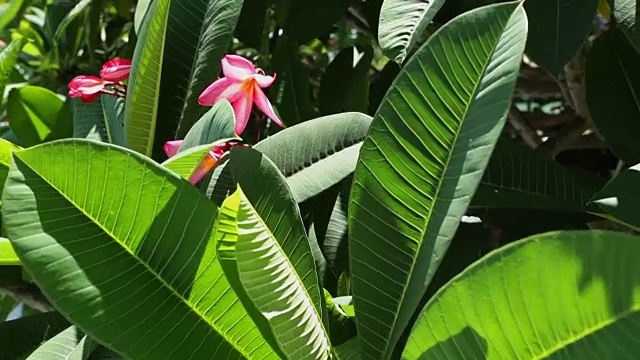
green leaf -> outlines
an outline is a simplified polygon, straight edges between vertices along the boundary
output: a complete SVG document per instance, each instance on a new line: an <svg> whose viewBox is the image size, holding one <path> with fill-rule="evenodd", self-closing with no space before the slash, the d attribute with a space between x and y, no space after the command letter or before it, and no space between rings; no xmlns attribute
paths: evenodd
<svg viewBox="0 0 640 360"><path fill-rule="evenodd" d="M299 267L295 260L288 257L286 252L282 247L286 241L283 237L278 239L261 216L246 197L239 186L237 191L224 201L221 211L237 213L237 237L226 237L236 241L220 241L218 250L221 258L235 259L242 284L257 308L268 321L281 348L287 357L293 359L329 359L330 349L329 339L322 324L322 316L318 313L302 279L294 267ZM288 227L291 217L284 214L278 214L283 227ZM306 272L311 273L315 271L313 264L307 264Z"/></svg>
<svg viewBox="0 0 640 360"><path fill-rule="evenodd" d="M373 55L373 51L371 47L366 47L361 54L355 46L343 49L327 67L322 77L320 85L318 98L320 113L323 115L345 112L359 112L366 113L368 109L369 93L369 71Z"/></svg>
<svg viewBox="0 0 640 360"><path fill-rule="evenodd" d="M251 207L256 211L261 220L279 244L280 248L288 258L295 266L295 270L318 314L322 314L324 308L322 304L323 296L315 265L298 206L282 174L268 157L253 149L244 147L233 147L230 152L230 159L228 165L235 180L243 190L243 194L250 202Z"/></svg>
<svg viewBox="0 0 640 360"><path fill-rule="evenodd" d="M65 31L68 26L76 17L82 13L88 5L90 5L93 0L78 0L74 6L64 17L60 22L54 34L54 40L57 42L63 35Z"/></svg>
<svg viewBox="0 0 640 360"><path fill-rule="evenodd" d="M340 113L319 118L285 129L255 145L254 148L267 155L284 175L293 195L297 202L301 202L318 194L341 181L353 172L362 143L371 123L371 118L367 115L359 113Z"/></svg>
<svg viewBox="0 0 640 360"><path fill-rule="evenodd" d="M628 38L633 46L640 52L640 23L637 23L638 19L636 0L612 0L612 7L613 13L616 23L616 27L622 30L622 31Z"/></svg>
<svg viewBox="0 0 640 360"><path fill-rule="evenodd" d="M166 138L183 138L188 131L207 108L198 104L198 98L205 88L216 80L221 69L220 60L226 53L233 40L233 34L244 0L182 0L173 2L169 14L169 25L167 30L166 47L172 51L167 51L164 56L163 73L163 81L161 91L160 116L164 119L163 124L178 122L178 128L168 129L176 132L166 134Z"/></svg>
<svg viewBox="0 0 640 360"><path fill-rule="evenodd" d="M609 181L604 187L594 194L590 202L597 205L619 222L630 225L636 229L640 228L640 215L637 210L637 205L640 200L640 194L635 190L637 185L640 181L640 164L636 164L623 172Z"/></svg>
<svg viewBox="0 0 640 360"><path fill-rule="evenodd" d="M49 143L15 153L3 196L2 215L7 234L26 269L57 309L83 329L91 329L91 336L129 358L140 359L170 358L175 354L196 359L255 357L276 358L246 313L222 272L216 256L213 224L217 213L216 206L186 182L141 154L119 147L87 140L74 139ZM146 306L131 308L132 302Z"/></svg>
<svg viewBox="0 0 640 360"><path fill-rule="evenodd" d="M346 342L356 336L357 336L355 324L352 317L343 310L340 305L335 303L333 298L329 292L325 289L324 291L325 301L326 302L329 315L329 330L331 342L334 348Z"/></svg>
<svg viewBox="0 0 640 360"><path fill-rule="evenodd" d="M74 138L84 138L125 146L124 128L123 124L124 108L124 99L108 95L101 95L98 101L90 103L84 103L77 99L73 99L74 107Z"/></svg>
<svg viewBox="0 0 640 360"><path fill-rule="evenodd" d="M71 108L57 95L46 88L29 85L13 89L9 94L7 106L7 112L10 123L12 129L25 147L33 146L43 142L63 138L71 137L73 133L73 116Z"/></svg>
<svg viewBox="0 0 640 360"><path fill-rule="evenodd" d="M148 16L145 16L143 24L139 34L132 62L131 74L129 78L125 109L125 132L127 143L130 148L147 156L151 156L154 140L158 112L161 72L162 68L169 9L171 0L158 0L152 2L150 6Z"/></svg>
<svg viewBox="0 0 640 360"><path fill-rule="evenodd" d="M9 170L11 163L11 157L12 152L18 151L22 150L22 148L4 139L0 139L0 188L4 186Z"/></svg>
<svg viewBox="0 0 640 360"><path fill-rule="evenodd" d="M278 94L272 101L276 108L277 113L286 126L291 126L306 121L315 117L315 112L312 106L310 95L311 91L310 76L307 70L302 64L298 55L298 43L286 34L278 38L276 46L273 52L272 63L273 72L277 73L277 78L270 91L273 94Z"/></svg>
<svg viewBox="0 0 640 360"><path fill-rule="evenodd" d="M66 328L71 324L67 321L63 316L56 312L46 312L0 323L0 349L2 349L2 356L6 359L24 359L35 349L47 340Z"/></svg>
<svg viewBox="0 0 640 360"><path fill-rule="evenodd" d="M7 25L13 21L19 13L24 3L24 0L9 0L0 5L0 32L4 31Z"/></svg>
<svg viewBox="0 0 640 360"><path fill-rule="evenodd" d="M334 348L334 354L337 360L358 360L362 359L360 343L359 342L359 338L356 336L350 340Z"/></svg>
<svg viewBox="0 0 640 360"><path fill-rule="evenodd" d="M528 0L524 4L529 21L529 34L526 52L534 61L554 75L558 75L564 66L578 51L583 44L592 27L598 4L598 0L555 0L551 1L539 0Z"/></svg>
<svg viewBox="0 0 640 360"><path fill-rule="evenodd" d="M636 142L629 134L640 133L640 70L637 65L640 61L640 54L634 49L629 41L619 29L614 29L599 36L594 42L588 54L585 71L585 81L587 101L593 122L599 132L616 155L624 161L634 164L640 162L640 149L636 146Z"/></svg>
<svg viewBox="0 0 640 360"><path fill-rule="evenodd" d="M26 38L20 38L20 39L11 41L11 43L4 48L0 53L0 97L3 97L5 92L6 86L10 82L10 77L13 71L17 61L22 48L26 42Z"/></svg>
<svg viewBox="0 0 640 360"><path fill-rule="evenodd" d="M398 64L402 64L409 53L409 51L417 45L423 33L433 18L444 3L444 0L435 0L431 1L417 0L384 0L380 13L380 21L378 27L378 35L380 46L384 54Z"/></svg>
<svg viewBox="0 0 640 360"><path fill-rule="evenodd" d="M264 25L268 15L267 13L270 0L250 0L252 1L243 2L242 9L240 13L235 31L237 37L244 45L258 49L262 49L264 34Z"/></svg>
<svg viewBox="0 0 640 360"><path fill-rule="evenodd" d="M74 106L73 117L73 138L84 138L104 142L109 142L109 138L101 100L89 103L85 103L76 98L71 100Z"/></svg>
<svg viewBox="0 0 640 360"><path fill-rule="evenodd" d="M86 360L94 349L96 348L97 344L84 334L75 326L70 326L47 341L36 349L26 360L37 360L41 359L54 360Z"/></svg>
<svg viewBox="0 0 640 360"><path fill-rule="evenodd" d="M375 116L361 150L355 173L349 209L350 225L350 263L358 329L363 353L368 358L387 359L409 321L446 251L478 185L504 124L526 42L527 20L521 1L481 7L458 16L438 30L409 60L389 91Z"/></svg>
<svg viewBox="0 0 640 360"><path fill-rule="evenodd" d="M134 28L135 32L139 37L141 27L142 27L144 19L149 12L150 5L153 0L138 0L136 6L134 14Z"/></svg>
<svg viewBox="0 0 640 360"><path fill-rule="evenodd" d="M211 143L218 142L223 139L240 139L235 132L235 117L233 109L230 103L227 100L223 99L219 101L196 122L186 135L179 151L180 152L195 146Z"/></svg>
<svg viewBox="0 0 640 360"><path fill-rule="evenodd" d="M12 247L8 239L0 237L0 266L13 265L20 265L20 260L15 252Z"/></svg>
<svg viewBox="0 0 640 360"><path fill-rule="evenodd" d="M519 359L565 358L570 359L603 358L620 359L634 357L631 353L640 346L640 340L632 334L640 317L639 282L634 276L640 271L640 264L635 259L640 246L640 238L623 233L599 231L548 232L519 241L491 253L454 278L425 306L412 330L402 358L407 359Z"/></svg>
<svg viewBox="0 0 640 360"><path fill-rule="evenodd" d="M579 174L564 168L550 158L548 154L540 150L535 150L516 143L512 140L503 137L499 139L479 186L474 196L470 206L478 208L512 207L557 210L585 211L589 200L594 193L604 185L604 181L599 178L585 174Z"/></svg>
<svg viewBox="0 0 640 360"><path fill-rule="evenodd" d="M110 143L126 147L126 142L124 122L125 108L125 99L108 95L101 95L100 98L105 121Z"/></svg>

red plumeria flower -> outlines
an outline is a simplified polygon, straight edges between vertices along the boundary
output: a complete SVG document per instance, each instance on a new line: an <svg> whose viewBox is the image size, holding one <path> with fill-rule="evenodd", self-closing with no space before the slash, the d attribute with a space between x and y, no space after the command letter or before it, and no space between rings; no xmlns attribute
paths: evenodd
<svg viewBox="0 0 640 360"><path fill-rule="evenodd" d="M100 76L105 80L109 81L118 82L128 79L130 73L132 64L131 60L119 58L114 58L104 63L100 72Z"/></svg>
<svg viewBox="0 0 640 360"><path fill-rule="evenodd" d="M68 93L70 97L80 97L83 103L90 103L96 100L103 91L105 86L111 84L112 82L104 80L94 76L88 76L83 75L73 78L69 83L69 91Z"/></svg>
<svg viewBox="0 0 640 360"><path fill-rule="evenodd" d="M249 146L238 141L232 140L219 145L214 146L205 156L194 172L190 177L189 181L193 186L200 181L214 166L220 158L234 146ZM168 157L174 156L179 150L184 140L174 140L172 141L168 141L164 144L163 148Z"/></svg>
<svg viewBox="0 0 640 360"><path fill-rule="evenodd" d="M247 124L253 104L255 103L257 107L278 125L284 127L282 122L275 113L271 104L261 88L265 88L273 84L275 77L265 75L261 69L256 69L254 65L248 60L240 56L234 55L227 55L221 60L224 77L217 80L204 90L199 99L199 105L213 106L219 99L227 99L233 107L236 119L235 128L235 132L238 136L243 132Z"/></svg>

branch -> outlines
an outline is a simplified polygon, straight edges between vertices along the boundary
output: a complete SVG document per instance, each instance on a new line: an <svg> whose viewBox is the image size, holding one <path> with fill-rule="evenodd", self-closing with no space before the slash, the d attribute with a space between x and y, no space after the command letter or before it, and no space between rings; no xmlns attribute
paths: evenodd
<svg viewBox="0 0 640 360"><path fill-rule="evenodd" d="M20 285L0 286L0 292L3 292L10 296L16 300L23 303L32 308L41 312L46 312L54 309L50 302L46 298L39 288L34 284L26 283Z"/></svg>

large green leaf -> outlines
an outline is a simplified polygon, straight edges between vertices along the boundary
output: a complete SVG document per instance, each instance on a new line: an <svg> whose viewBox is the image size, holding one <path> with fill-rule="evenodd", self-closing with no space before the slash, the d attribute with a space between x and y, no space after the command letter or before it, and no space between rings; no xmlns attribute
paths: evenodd
<svg viewBox="0 0 640 360"><path fill-rule="evenodd" d="M524 5L529 19L529 37L526 52L536 62L554 75L558 75L564 66L578 51L583 44L592 27L598 4L598 0L527 0Z"/></svg>
<svg viewBox="0 0 640 360"><path fill-rule="evenodd" d="M47 340L66 328L71 324L67 321L63 316L56 312L48 312L24 317L14 320L4 322L0 321L0 344L1 354L3 359L24 359L35 349Z"/></svg>
<svg viewBox="0 0 640 360"><path fill-rule="evenodd" d="M151 155L154 142L158 112L161 73L162 68L169 9L171 0L158 0L151 3L139 34L132 62L131 74L129 78L125 110L125 133L128 146L132 149L148 156Z"/></svg>
<svg viewBox="0 0 640 360"><path fill-rule="evenodd" d="M593 195L591 202L598 205L608 214L618 221L636 228L640 230L640 215L637 210L637 206L640 200L640 193L635 190L640 182L640 164L636 164L623 172L609 181L603 188Z"/></svg>
<svg viewBox="0 0 640 360"><path fill-rule="evenodd" d="M633 334L640 320L640 284L635 276L640 270L636 255L640 249L640 238L622 233L598 231L578 231L574 232L557 232L534 236L494 251L453 279L429 301L412 330L402 359L531 359L554 358L579 359L634 359L635 349L640 348L640 339Z"/></svg>
<svg viewBox="0 0 640 360"><path fill-rule="evenodd" d="M26 38L19 38L18 40L14 40L0 52L0 97L4 96L5 88L9 81L11 74L14 70L15 65L17 61L22 48L26 42Z"/></svg>
<svg viewBox="0 0 640 360"><path fill-rule="evenodd" d="M640 151L634 138L628 134L640 133L640 69L637 65L640 61L640 54L636 51L620 29L613 29L595 40L589 52L585 70L585 78L587 102L594 125L610 147L622 160L634 164L640 162Z"/></svg>
<svg viewBox="0 0 640 360"><path fill-rule="evenodd" d="M163 119L163 124L170 124L169 129L175 131L175 123L178 132L167 134L167 139L175 137L182 138L189 130L207 108L198 104L198 98L204 89L218 78L221 67L220 60L226 53L232 41L233 34L244 0L179 0L172 3L169 15L169 25L167 31L166 47L172 51L167 51L164 56L163 73L163 80L161 92L160 115Z"/></svg>
<svg viewBox="0 0 640 360"><path fill-rule="evenodd" d="M11 128L19 139L21 144L27 147L33 146L45 141L71 137L73 133L73 116L71 108L58 95L43 87L27 85L19 88L14 88L9 94L7 106L7 112Z"/></svg>
<svg viewBox="0 0 640 360"><path fill-rule="evenodd" d="M378 27L378 36L380 45L385 55L399 64L402 64L412 48L419 44L417 42L421 37L427 26L445 2L444 0L434 0L430 1L418 0L385 0L382 5L380 16L380 21Z"/></svg>
<svg viewBox="0 0 640 360"><path fill-rule="evenodd" d="M287 255L287 251L283 248L285 239L277 239L267 224L244 194L240 186L237 191L224 201L221 211L232 213L221 219L235 219L235 224L227 224L226 228L236 228L237 236L225 237L226 241L219 242L220 258L234 259L237 264L239 278L248 295L253 301L256 307L267 320L273 331L274 335L288 359L329 359L330 345L328 336L324 330L321 314L317 311L301 277L296 268L300 269L299 264ZM286 213L278 215L282 222L282 227L288 227L292 216ZM315 272L313 264L307 263L307 274Z"/></svg>
<svg viewBox="0 0 640 360"><path fill-rule="evenodd" d="M313 258L297 204L283 175L269 158L263 154L253 149L242 147L232 147L228 166L235 181L243 190L243 195L249 200L251 205L286 255L295 266L295 270L302 283L318 314L323 314L323 295Z"/></svg>
<svg viewBox="0 0 640 360"><path fill-rule="evenodd" d="M254 148L268 156L285 176L292 193L297 202L301 202L318 194L336 184L353 172L362 143L371 123L371 118L367 115L359 113L343 113L326 116L305 122L286 129L256 144Z"/></svg>
<svg viewBox="0 0 640 360"><path fill-rule="evenodd" d="M479 183L506 118L526 41L527 21L521 1L482 7L460 15L441 28L415 54L400 73L375 116L368 135L363 144L355 173L349 209L350 225L350 263L358 329L363 353L370 358L385 359L389 357L399 337L409 321L446 251Z"/></svg>
<svg viewBox="0 0 640 360"><path fill-rule="evenodd" d="M276 358L245 311L223 274L216 257L213 227L217 211L216 206L185 181L139 153L115 146L87 140L62 140L15 152L3 197L2 213L8 236L29 273L59 310L83 329L91 329L91 335L129 358L142 359L170 358L175 354L189 358L235 358L250 356Z"/></svg>
<svg viewBox="0 0 640 360"><path fill-rule="evenodd" d="M589 200L594 193L604 185L604 181L596 177L577 173L564 168L550 158L548 154L538 149L533 149L518 144L507 138L501 138L497 143L488 165L470 206L481 208L510 207L519 208L531 208L552 210L586 211Z"/></svg>

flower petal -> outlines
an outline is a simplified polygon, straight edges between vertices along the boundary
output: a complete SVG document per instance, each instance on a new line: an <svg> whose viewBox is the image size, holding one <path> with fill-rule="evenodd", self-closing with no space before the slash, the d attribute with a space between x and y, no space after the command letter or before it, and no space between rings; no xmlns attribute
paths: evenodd
<svg viewBox="0 0 640 360"><path fill-rule="evenodd" d="M249 87L247 91L247 96L240 97L236 101L232 102L232 107L233 105L236 120L235 125L235 132L239 137L246 127L249 119L253 103L253 95L254 87Z"/></svg>
<svg viewBox="0 0 640 360"><path fill-rule="evenodd" d="M94 94L100 92L108 82L106 82L99 78L94 76L86 76L82 75L74 78L70 81L68 85L71 90L84 94Z"/></svg>
<svg viewBox="0 0 640 360"><path fill-rule="evenodd" d="M276 73L272 76L257 74L256 75L252 75L252 77L261 88L265 88L266 87L271 86L276 79Z"/></svg>
<svg viewBox="0 0 640 360"><path fill-rule="evenodd" d="M241 83L237 83L226 78L222 78L217 80L206 88L201 94L198 101L200 105L213 106L219 99L223 98L223 92L226 99L233 98L237 98L241 87Z"/></svg>
<svg viewBox="0 0 640 360"><path fill-rule="evenodd" d="M100 76L105 80L117 82L122 81L128 78L131 70L131 60L124 59L120 58L115 58L104 63L100 72Z"/></svg>
<svg viewBox="0 0 640 360"><path fill-rule="evenodd" d="M100 93L94 93L92 94L81 94L80 97L82 102L85 103L91 103L97 100L100 95Z"/></svg>
<svg viewBox="0 0 640 360"><path fill-rule="evenodd" d="M226 55L221 61L222 69L224 76L232 80L237 81L243 81L247 79L258 72L252 62L248 60L243 57L236 55Z"/></svg>
<svg viewBox="0 0 640 360"><path fill-rule="evenodd" d="M174 140L172 141L167 141L163 146L165 153L168 157L172 157L173 156L177 153L181 146L183 142L183 140Z"/></svg>
<svg viewBox="0 0 640 360"><path fill-rule="evenodd" d="M220 78L207 87L200 95L198 101L200 105L205 105L210 106L214 105L222 93L228 86L232 84L230 80L226 78Z"/></svg>
<svg viewBox="0 0 640 360"><path fill-rule="evenodd" d="M193 186L197 183L211 170L218 160L211 150L206 154L204 158L191 176L189 181Z"/></svg>
<svg viewBox="0 0 640 360"><path fill-rule="evenodd" d="M254 87L253 100L257 106L260 110L277 124L281 127L284 127L284 125L277 115L275 113L271 104L269 100L262 90L258 87Z"/></svg>

